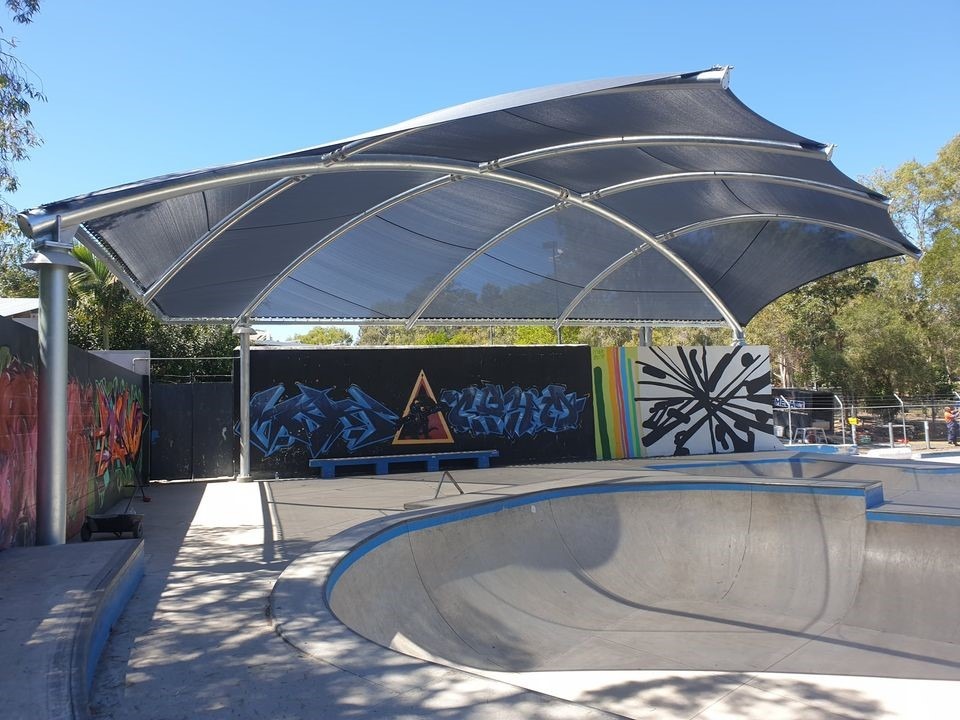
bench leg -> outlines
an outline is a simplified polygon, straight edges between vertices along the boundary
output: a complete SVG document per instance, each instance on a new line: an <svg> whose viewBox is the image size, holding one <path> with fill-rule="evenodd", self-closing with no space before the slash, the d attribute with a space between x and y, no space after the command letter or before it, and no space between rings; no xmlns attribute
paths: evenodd
<svg viewBox="0 0 960 720"><path fill-rule="evenodd" d="M427 458L427 471L432 472L439 471L439 460L436 458Z"/></svg>
<svg viewBox="0 0 960 720"><path fill-rule="evenodd" d="M324 479L331 479L335 477L335 466L326 464L321 467L321 477Z"/></svg>
<svg viewBox="0 0 960 720"><path fill-rule="evenodd" d="M489 456L485 455L477 457L477 467L481 469L488 468L490 467L490 461Z"/></svg>
<svg viewBox="0 0 960 720"><path fill-rule="evenodd" d="M384 474L389 474L389 463L385 461L379 461L375 463L375 471L377 475Z"/></svg>

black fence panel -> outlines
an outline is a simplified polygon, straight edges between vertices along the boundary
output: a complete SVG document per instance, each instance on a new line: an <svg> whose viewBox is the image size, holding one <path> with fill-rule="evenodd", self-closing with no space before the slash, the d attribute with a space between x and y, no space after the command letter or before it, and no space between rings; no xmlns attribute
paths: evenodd
<svg viewBox="0 0 960 720"><path fill-rule="evenodd" d="M152 387L151 440L151 479L179 479L234 476L233 441L233 383L207 383L173 384L155 383Z"/></svg>
<svg viewBox="0 0 960 720"><path fill-rule="evenodd" d="M151 387L151 416L150 420L151 440L150 473L151 479L183 479L192 477L193 458L192 399L192 386L188 384L172 384L154 383Z"/></svg>
<svg viewBox="0 0 960 720"><path fill-rule="evenodd" d="M193 477L221 477L234 475L233 406L233 383L197 383L189 385L193 390L192 402L193 436Z"/></svg>

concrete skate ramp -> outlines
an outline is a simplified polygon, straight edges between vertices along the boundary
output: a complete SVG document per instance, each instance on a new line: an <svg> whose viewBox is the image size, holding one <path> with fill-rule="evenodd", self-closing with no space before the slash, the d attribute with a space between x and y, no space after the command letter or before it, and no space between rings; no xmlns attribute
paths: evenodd
<svg viewBox="0 0 960 720"><path fill-rule="evenodd" d="M332 571L325 589L333 613L357 633L379 644L423 659L486 671L577 670L712 670L874 675L909 678L956 679L960 674L960 567L953 559L960 542L960 526L868 521L864 515L868 484L778 484L691 480L668 483L628 481L563 488L490 502L399 523L357 545Z"/></svg>
<svg viewBox="0 0 960 720"><path fill-rule="evenodd" d="M648 468L692 475L750 478L787 478L844 481L881 482L887 501L911 492L960 492L960 465L909 460L889 460L856 456L827 456L817 453L792 452L775 458L768 455L760 459L711 460L699 459L666 459L649 464Z"/></svg>

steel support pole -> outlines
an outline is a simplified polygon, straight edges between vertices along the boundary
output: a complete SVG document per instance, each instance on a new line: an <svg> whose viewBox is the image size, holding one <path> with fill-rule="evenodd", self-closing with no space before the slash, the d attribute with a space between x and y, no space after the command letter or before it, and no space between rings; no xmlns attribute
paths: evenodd
<svg viewBox="0 0 960 720"><path fill-rule="evenodd" d="M40 241L35 246L37 253L24 265L38 270L40 298L38 332L39 355L37 425L36 545L57 545L66 543L67 487L67 397L68 375L67 310L67 273L80 265L68 250L73 246L53 241Z"/></svg>
<svg viewBox="0 0 960 720"><path fill-rule="evenodd" d="M240 373L239 413L240 417L240 452L238 482L247 482L251 481L250 472L250 337L253 332L252 328L242 324L234 329L234 333L239 336L240 344L240 355L239 359Z"/></svg>

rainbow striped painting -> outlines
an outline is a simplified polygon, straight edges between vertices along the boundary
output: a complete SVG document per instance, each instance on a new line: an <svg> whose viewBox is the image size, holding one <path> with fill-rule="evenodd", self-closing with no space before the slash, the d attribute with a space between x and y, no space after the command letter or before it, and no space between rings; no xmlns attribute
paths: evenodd
<svg viewBox="0 0 960 720"><path fill-rule="evenodd" d="M635 375L637 347L629 348L591 348L596 453L598 459L614 459L637 458L642 456L635 391L637 386Z"/></svg>

